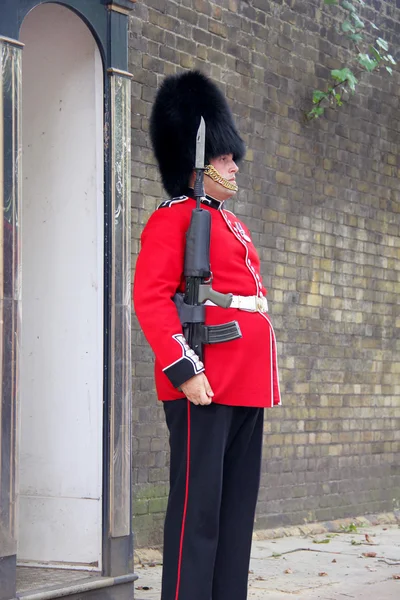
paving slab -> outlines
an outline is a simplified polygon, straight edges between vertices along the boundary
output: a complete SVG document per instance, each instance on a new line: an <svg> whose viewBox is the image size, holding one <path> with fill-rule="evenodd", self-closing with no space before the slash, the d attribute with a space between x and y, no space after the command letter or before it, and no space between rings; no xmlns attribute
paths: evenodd
<svg viewBox="0 0 400 600"><path fill-rule="evenodd" d="M253 542L249 578L248 600L287 600L297 598L301 600L400 600L400 524L389 522L372 525L367 522L356 526L343 525L332 533L323 527L312 529L320 533L303 533L298 529L294 535L271 539L266 533L266 539L261 539L263 534L257 533ZM161 555L154 550L147 555L145 551L141 556L141 562L135 569L139 576L136 588L135 600L160 600L161 580Z"/></svg>

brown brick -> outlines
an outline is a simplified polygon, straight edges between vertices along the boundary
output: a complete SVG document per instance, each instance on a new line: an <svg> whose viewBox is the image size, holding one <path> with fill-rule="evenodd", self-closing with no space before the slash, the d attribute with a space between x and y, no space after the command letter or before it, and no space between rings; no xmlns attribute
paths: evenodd
<svg viewBox="0 0 400 600"><path fill-rule="evenodd" d="M201 59L203 60L207 60L208 53L208 49L207 46L199 44L197 44L196 51L196 56Z"/></svg>
<svg viewBox="0 0 400 600"><path fill-rule="evenodd" d="M222 16L222 9L221 7L214 4L212 6L212 12L211 14L213 19L221 20Z"/></svg>
<svg viewBox="0 0 400 600"><path fill-rule="evenodd" d="M203 13L207 15L211 15L211 3L207 0L194 0L193 5L194 3L194 9L198 12Z"/></svg>
<svg viewBox="0 0 400 600"><path fill-rule="evenodd" d="M164 14L162 14L156 11L150 10L149 13L149 19L150 23L158 26L163 29L176 32L179 32L180 27L180 23L178 19L172 17Z"/></svg>
<svg viewBox="0 0 400 600"><path fill-rule="evenodd" d="M236 13L238 12L240 5L240 0L229 0L229 10Z"/></svg>
<svg viewBox="0 0 400 600"><path fill-rule="evenodd" d="M144 21L142 35L147 38L156 42L163 43L165 39L165 31L161 28L150 23Z"/></svg>
<svg viewBox="0 0 400 600"><path fill-rule="evenodd" d="M160 49L160 58L165 61L172 62L178 65L180 57L180 54L176 49L168 47L169 46L163 45L162 45Z"/></svg>
<svg viewBox="0 0 400 600"><path fill-rule="evenodd" d="M180 65L185 68L189 69L193 69L195 65L195 61L193 56L188 55L184 53L180 53Z"/></svg>
<svg viewBox="0 0 400 600"><path fill-rule="evenodd" d="M211 46L211 42L212 38L211 34L201 29L195 28L193 28L192 32L193 38L194 40L207 46Z"/></svg>
<svg viewBox="0 0 400 600"><path fill-rule="evenodd" d="M228 36L228 30L226 26L224 24L214 20L210 19L208 25L208 31L213 34L217 35L223 38L227 38Z"/></svg>
<svg viewBox="0 0 400 600"><path fill-rule="evenodd" d="M192 41L179 36L177 36L176 41L176 48L181 51L186 53L194 55L196 51L196 44Z"/></svg>
<svg viewBox="0 0 400 600"><path fill-rule="evenodd" d="M192 25L197 25L198 21L198 15L197 11L193 11L192 9L181 6L179 6L178 9L177 15L179 19L183 21Z"/></svg>
<svg viewBox="0 0 400 600"><path fill-rule="evenodd" d="M281 172L277 171L276 174L276 179L277 183L278 183L290 186L292 182L292 179L290 175L284 172Z"/></svg>

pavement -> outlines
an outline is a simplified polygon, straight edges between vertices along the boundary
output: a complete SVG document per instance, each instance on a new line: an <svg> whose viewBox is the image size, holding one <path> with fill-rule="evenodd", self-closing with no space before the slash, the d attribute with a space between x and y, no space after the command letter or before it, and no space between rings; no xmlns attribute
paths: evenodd
<svg viewBox="0 0 400 600"><path fill-rule="evenodd" d="M285 529L258 531L254 533L249 574L248 600L349 600L400 600L400 514L398 512L378 516L341 520L323 524L315 524ZM135 552L136 563L135 570L139 577L135 590L135 600L160 600L162 561L160 550L145 549Z"/></svg>

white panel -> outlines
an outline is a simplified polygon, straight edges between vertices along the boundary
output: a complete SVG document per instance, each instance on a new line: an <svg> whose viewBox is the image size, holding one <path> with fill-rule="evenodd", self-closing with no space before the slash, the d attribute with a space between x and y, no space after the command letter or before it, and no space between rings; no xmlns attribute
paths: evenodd
<svg viewBox="0 0 400 600"><path fill-rule="evenodd" d="M20 547L18 558L20 562L36 560L31 558L37 556L37 546L40 542L40 562L63 563L74 565L78 563L97 567L98 553L94 547L91 523L101 521L101 508L98 502L78 499L60 498L45 498L24 496L20 500L20 518L25 524L20 533ZM97 545L101 544L101 530L97 534ZM60 545L60 540L64 540L64 545ZM47 527L42 527L44 522Z"/></svg>
<svg viewBox="0 0 400 600"><path fill-rule="evenodd" d="M22 26L21 39L26 45L23 54L23 179L22 222L22 315L21 404L21 461L20 478L21 508L19 555L32 560L80 562L100 561L101 545L102 441L103 285L103 77L100 55L94 39L87 26L71 11L54 3L37 6L27 17ZM85 544L81 545L81 536L71 533L81 528L85 534Z"/></svg>

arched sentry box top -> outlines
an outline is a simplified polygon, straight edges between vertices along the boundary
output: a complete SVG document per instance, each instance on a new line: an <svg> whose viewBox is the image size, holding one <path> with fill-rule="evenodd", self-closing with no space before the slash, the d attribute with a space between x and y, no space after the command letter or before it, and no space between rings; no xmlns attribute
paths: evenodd
<svg viewBox="0 0 400 600"><path fill-rule="evenodd" d="M71 9L82 18L92 32L98 44L105 69L112 68L127 71L128 55L126 40L128 21L127 16L133 7L135 0L9 0L2 0L0 4L0 37L18 41L22 23L27 14L38 5L48 3L59 4Z"/></svg>

